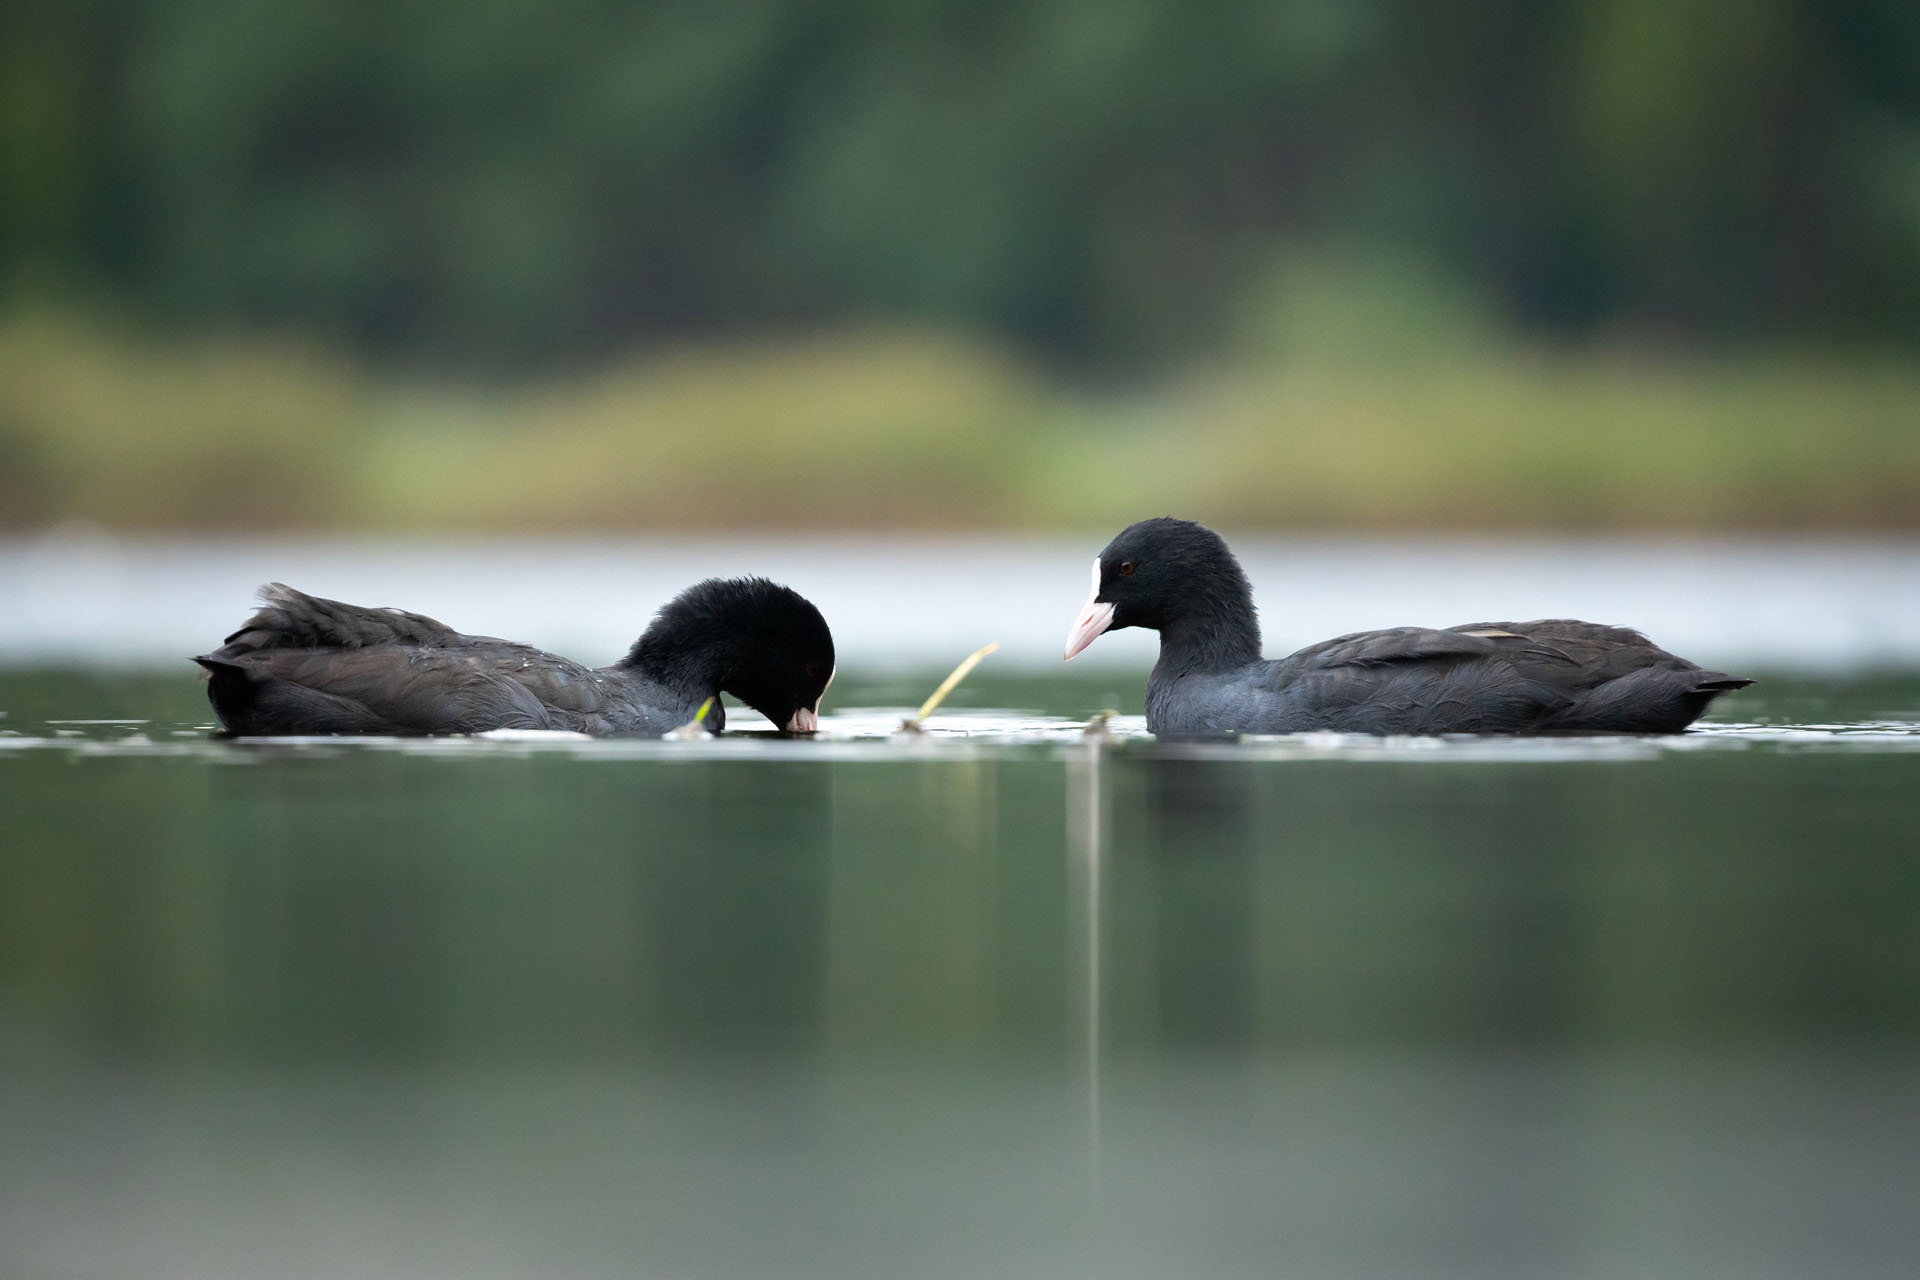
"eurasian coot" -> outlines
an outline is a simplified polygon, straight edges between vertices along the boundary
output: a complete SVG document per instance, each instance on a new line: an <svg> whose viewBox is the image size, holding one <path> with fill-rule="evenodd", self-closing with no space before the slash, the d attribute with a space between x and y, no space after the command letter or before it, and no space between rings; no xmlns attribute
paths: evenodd
<svg viewBox="0 0 1920 1280"><path fill-rule="evenodd" d="M1198 523L1159 517L1130 525L1106 547L1094 564L1092 593L1069 635L1064 656L1069 660L1105 631L1137 625L1159 631L1162 645L1147 692L1147 727L1160 736L1319 731L1379 734L1507 733L1670 733L1682 731L1719 695L1752 682L1703 668L1660 649L1633 630L1573 620L1478 623L1443 630L1409 627L1351 634L1311 646L1281 660L1263 660L1251 591L1239 564L1219 535Z"/></svg>
<svg viewBox="0 0 1920 1280"><path fill-rule="evenodd" d="M466 734L504 728L571 730L600 736L657 735L690 721L710 695L716 700L704 722L717 733L725 724L718 693L729 693L789 732L814 732L820 698L835 672L834 646L828 626L815 606L790 589L757 577L701 581L664 606L625 657L611 666L595 669L520 643L459 633L431 618L391 608L370 608L314 597L277 583L262 588L263 606L215 652L193 659L209 672L208 697L225 732L232 735L315 734Z"/></svg>

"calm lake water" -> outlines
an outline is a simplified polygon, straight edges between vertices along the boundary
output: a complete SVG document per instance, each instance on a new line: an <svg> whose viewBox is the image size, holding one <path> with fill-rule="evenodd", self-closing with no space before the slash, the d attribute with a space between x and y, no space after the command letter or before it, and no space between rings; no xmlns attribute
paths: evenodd
<svg viewBox="0 0 1920 1280"><path fill-rule="evenodd" d="M710 744L531 741L269 744L211 742L195 677L91 668L0 670L0 1275L28 1277L326 1277L1911 1276L1920 1231L1920 678L1773 677L1728 701L1706 731L1666 740L1394 742L1316 738L1168 749L1137 735L1144 669L1039 674L987 664L913 742L887 736L945 668L840 676L820 742L741 736ZM1121 711L1113 740L1089 746L1079 728L1100 707Z"/></svg>

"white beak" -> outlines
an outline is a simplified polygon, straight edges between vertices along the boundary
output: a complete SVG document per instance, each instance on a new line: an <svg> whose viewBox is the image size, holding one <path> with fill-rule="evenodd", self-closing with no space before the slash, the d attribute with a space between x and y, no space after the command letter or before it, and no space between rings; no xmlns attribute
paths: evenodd
<svg viewBox="0 0 1920 1280"><path fill-rule="evenodd" d="M785 731L792 733L816 733L820 727L817 710L802 707L796 711L784 727Z"/></svg>
<svg viewBox="0 0 1920 1280"><path fill-rule="evenodd" d="M1071 660L1111 626L1115 607L1112 602L1102 603L1097 601L1100 587L1100 564L1096 557L1092 570L1092 587L1088 599L1068 635L1063 660Z"/></svg>

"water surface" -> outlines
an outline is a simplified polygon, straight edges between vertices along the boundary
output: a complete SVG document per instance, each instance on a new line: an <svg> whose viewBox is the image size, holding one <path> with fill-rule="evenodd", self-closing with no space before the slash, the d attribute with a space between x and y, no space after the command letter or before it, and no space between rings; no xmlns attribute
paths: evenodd
<svg viewBox="0 0 1920 1280"><path fill-rule="evenodd" d="M0 902L0 1273L26 1276L1420 1276L1553 1275L1906 1276L1920 1241L1911 1195L1920 1173L1920 679L1766 680L1701 732L1664 740L1461 741L1301 738L1170 748L1139 735L1139 677L1041 678L983 668L913 741L890 735L939 670L836 682L822 742L739 735L709 744L562 741L215 743L195 679L73 670L0 672L0 793L7 829ZM1081 726L1103 706L1120 712L1107 741L1088 745Z"/></svg>

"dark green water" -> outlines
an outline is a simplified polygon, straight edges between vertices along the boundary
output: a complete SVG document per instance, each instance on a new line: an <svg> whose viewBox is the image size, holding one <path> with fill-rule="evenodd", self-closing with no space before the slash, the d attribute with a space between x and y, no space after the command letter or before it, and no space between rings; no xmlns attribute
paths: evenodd
<svg viewBox="0 0 1920 1280"><path fill-rule="evenodd" d="M193 678L0 674L0 806L0 1275L19 1276L1909 1275L1920 1236L1920 680L1833 686L1778 680L1728 706L1752 724L1665 743L1255 744L1180 752L1129 738L1095 751L1016 712L955 717L979 738L610 750L479 743L295 748L202 743ZM987 677L964 685L955 703L1077 717L1126 697L1102 685ZM932 682L842 683L837 704L899 707Z"/></svg>

